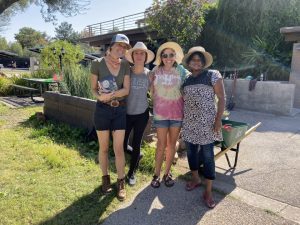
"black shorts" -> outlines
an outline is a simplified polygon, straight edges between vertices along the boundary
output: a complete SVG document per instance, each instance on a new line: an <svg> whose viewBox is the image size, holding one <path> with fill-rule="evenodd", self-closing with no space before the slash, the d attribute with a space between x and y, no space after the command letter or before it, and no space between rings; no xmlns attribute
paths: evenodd
<svg viewBox="0 0 300 225"><path fill-rule="evenodd" d="M126 106L123 106L113 107L106 104L105 103L97 102L96 107L94 114L94 122L96 130L101 131L108 130L112 131L117 130L125 130L126 128Z"/></svg>

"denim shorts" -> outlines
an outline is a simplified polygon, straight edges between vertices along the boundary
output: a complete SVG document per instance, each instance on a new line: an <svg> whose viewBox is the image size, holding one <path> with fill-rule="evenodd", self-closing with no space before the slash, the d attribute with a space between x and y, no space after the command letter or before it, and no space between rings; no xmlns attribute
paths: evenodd
<svg viewBox="0 0 300 225"><path fill-rule="evenodd" d="M200 165L203 165L203 175L206 179L213 180L215 179L215 171L214 150L214 143L204 145L194 144L187 142L185 142L187 150L187 156L190 170L193 171L200 169Z"/></svg>
<svg viewBox="0 0 300 225"><path fill-rule="evenodd" d="M119 130L125 130L126 128L126 106L110 107L112 106L99 102L97 102L96 107L94 114L94 124L97 131L101 131L108 130L112 131Z"/></svg>
<svg viewBox="0 0 300 225"><path fill-rule="evenodd" d="M153 122L153 126L156 128L162 128L177 127L181 127L182 125L182 121L174 120L154 120Z"/></svg>

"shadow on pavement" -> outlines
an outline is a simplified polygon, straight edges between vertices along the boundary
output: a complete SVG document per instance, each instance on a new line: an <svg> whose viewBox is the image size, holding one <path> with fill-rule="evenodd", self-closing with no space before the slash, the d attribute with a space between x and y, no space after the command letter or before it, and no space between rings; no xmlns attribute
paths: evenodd
<svg viewBox="0 0 300 225"><path fill-rule="evenodd" d="M7 104L16 108L18 108L30 106L40 106L44 104L42 103L36 103L32 101L30 97L22 97L12 96L9 96L5 97L1 97L0 100L1 101ZM43 100L42 99L42 98L37 97L37 99Z"/></svg>
<svg viewBox="0 0 300 225"><path fill-rule="evenodd" d="M188 174L180 175L174 187L168 188L162 183L160 188L156 189L153 188L149 185L136 196L133 201L129 203L124 207L111 214L103 223L105 225L117 224L128 225L136 225L141 224L145 225L160 224L166 225L170 224L175 225L196 225L207 212L210 211L204 204L201 197L204 187L202 186L189 192L185 190L185 182L183 179L187 178ZM226 195L214 190L214 198L217 203L222 202ZM229 178L233 180L233 177Z"/></svg>

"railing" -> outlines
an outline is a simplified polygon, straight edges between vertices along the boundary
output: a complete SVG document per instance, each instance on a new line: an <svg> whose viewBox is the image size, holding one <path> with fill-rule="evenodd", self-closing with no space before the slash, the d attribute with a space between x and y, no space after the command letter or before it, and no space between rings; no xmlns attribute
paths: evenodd
<svg viewBox="0 0 300 225"><path fill-rule="evenodd" d="M146 12L141 12L143 13L139 13L119 18L95 24L90 25L85 28L82 34L83 39L84 38L111 33L119 31L129 30L132 29L144 27L146 25L145 22Z"/></svg>

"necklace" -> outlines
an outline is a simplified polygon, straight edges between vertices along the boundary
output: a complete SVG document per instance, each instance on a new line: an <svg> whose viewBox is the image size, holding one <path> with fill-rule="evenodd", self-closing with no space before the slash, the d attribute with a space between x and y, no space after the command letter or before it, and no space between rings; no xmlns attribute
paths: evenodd
<svg viewBox="0 0 300 225"><path fill-rule="evenodd" d="M117 70L119 69L121 62L121 61L118 57L117 59L113 57L112 57L111 53L108 53L106 57L105 58L106 61L109 66L114 69Z"/></svg>

